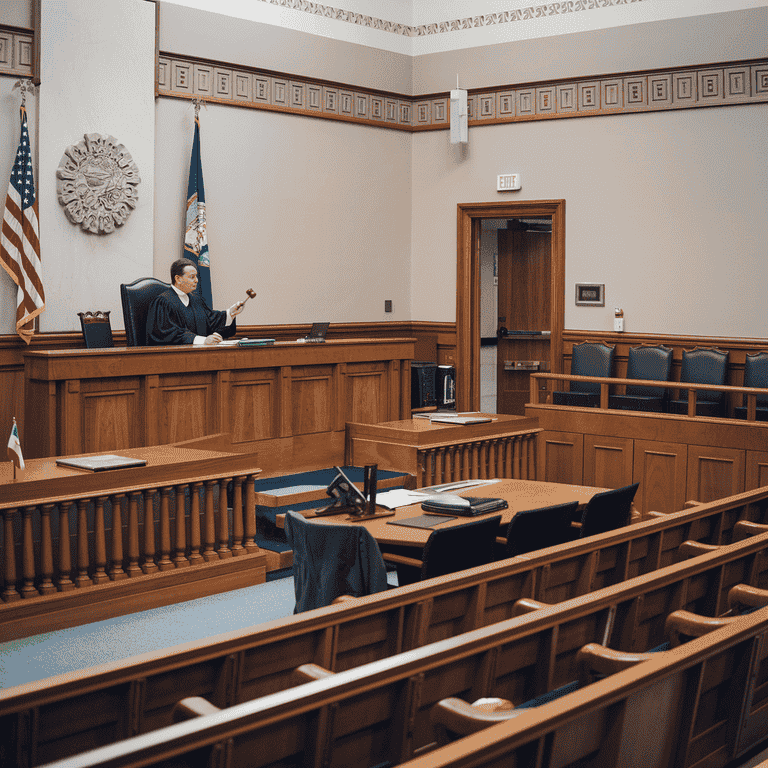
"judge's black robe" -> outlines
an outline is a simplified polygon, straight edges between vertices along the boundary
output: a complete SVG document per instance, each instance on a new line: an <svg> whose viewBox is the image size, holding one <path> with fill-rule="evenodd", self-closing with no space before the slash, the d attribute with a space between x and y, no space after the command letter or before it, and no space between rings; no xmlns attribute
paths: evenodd
<svg viewBox="0 0 768 768"><path fill-rule="evenodd" d="M226 311L211 310L199 295L195 293L187 294L189 298L189 306L185 307L178 295L172 288L162 293L155 299L150 307L147 318L147 342L152 345L166 345L193 344L195 336L207 336L217 331L224 339L236 334L236 322L234 318L230 325L226 325L227 319Z"/></svg>

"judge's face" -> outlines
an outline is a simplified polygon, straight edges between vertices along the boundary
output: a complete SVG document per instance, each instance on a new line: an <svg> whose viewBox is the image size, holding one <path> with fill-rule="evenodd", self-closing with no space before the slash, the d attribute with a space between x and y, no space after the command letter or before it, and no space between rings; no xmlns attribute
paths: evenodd
<svg viewBox="0 0 768 768"><path fill-rule="evenodd" d="M176 282L175 284L178 289L187 294L189 294L196 289L198 282L197 270L192 266L185 267L182 275L175 278Z"/></svg>

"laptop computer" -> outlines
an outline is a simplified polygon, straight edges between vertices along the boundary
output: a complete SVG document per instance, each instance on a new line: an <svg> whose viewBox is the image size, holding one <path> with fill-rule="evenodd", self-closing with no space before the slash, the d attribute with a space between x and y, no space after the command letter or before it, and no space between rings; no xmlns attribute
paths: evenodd
<svg viewBox="0 0 768 768"><path fill-rule="evenodd" d="M326 334L330 324L329 322L323 322L319 323L313 323L310 332L306 337L305 337L296 341L307 343L321 343L325 342Z"/></svg>

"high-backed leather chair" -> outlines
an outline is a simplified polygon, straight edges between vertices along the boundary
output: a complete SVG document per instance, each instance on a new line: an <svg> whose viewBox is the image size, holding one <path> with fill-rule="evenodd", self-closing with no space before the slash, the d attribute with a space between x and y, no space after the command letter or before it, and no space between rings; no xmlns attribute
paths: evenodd
<svg viewBox="0 0 768 768"><path fill-rule="evenodd" d="M147 346L146 328L147 316L150 305L159 294L168 289L171 285L152 277L145 277L128 284L120 284L121 298L127 342L128 346Z"/></svg>
<svg viewBox="0 0 768 768"><path fill-rule="evenodd" d="M584 342L573 346L570 371L572 375L587 376L611 377L612 373L615 347L602 343ZM570 383L570 391L554 391L553 396L553 404L577 407L598 407L600 403L600 383L575 381Z"/></svg>
<svg viewBox="0 0 768 768"><path fill-rule="evenodd" d="M110 315L110 311L88 311L77 313L80 319L81 326L86 348L109 348L114 346L111 328Z"/></svg>
<svg viewBox="0 0 768 768"><path fill-rule="evenodd" d="M497 537L496 557L499 559L512 557L552 546L563 544L573 539L574 531L570 523L576 518L579 502L575 501L557 505L517 512L507 527L505 537Z"/></svg>
<svg viewBox="0 0 768 768"><path fill-rule="evenodd" d="M626 378L631 379L662 381L669 381L672 363L672 349L663 345L651 346L630 347L628 355L628 362ZM609 407L614 409L662 412L667 400L667 389L660 387L627 385L625 395L611 395L609 399Z"/></svg>
<svg viewBox="0 0 768 768"><path fill-rule="evenodd" d="M421 560L384 551L383 560L396 563L399 586L453 573L491 562L493 558L493 551L501 519L500 515L490 517L480 517L469 522L442 529L437 528L432 531L424 547Z"/></svg>
<svg viewBox="0 0 768 768"><path fill-rule="evenodd" d="M628 525L631 521L632 504L640 483L635 483L630 485L616 489L605 491L594 495L587 504L582 515L579 537L582 538L616 529Z"/></svg>
<svg viewBox="0 0 768 768"><path fill-rule="evenodd" d="M768 352L761 352L746 355L744 371L744 387L750 387L768 389ZM757 396L756 421L768 421L768 393ZM743 406L734 408L734 418L745 419L747 414L747 400L745 394Z"/></svg>
<svg viewBox="0 0 768 768"><path fill-rule="evenodd" d="M728 352L710 348L696 348L692 350L683 350L680 382L706 384L724 384L727 371ZM703 416L724 416L725 393L710 390L697 391L696 415ZM679 399L671 399L668 406L669 413L687 414L688 410L687 391L686 396Z"/></svg>

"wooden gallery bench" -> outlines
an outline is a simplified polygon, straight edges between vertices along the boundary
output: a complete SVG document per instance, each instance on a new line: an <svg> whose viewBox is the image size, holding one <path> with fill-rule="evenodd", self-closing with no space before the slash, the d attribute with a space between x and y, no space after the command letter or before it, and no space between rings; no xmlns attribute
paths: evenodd
<svg viewBox="0 0 768 768"><path fill-rule="evenodd" d="M680 545L692 539L708 546L731 543L746 526L768 523L768 487L689 509L593 537L456 574L448 578L411 585L181 646L0 691L0 765L8 754L18 766L32 766L169 725L179 690L210 699L216 706L226 707L294 686L293 669L308 662L339 672L517 616L516 600L527 599L556 604L681 561Z"/></svg>
<svg viewBox="0 0 768 768"><path fill-rule="evenodd" d="M403 587L185 645L0 691L0 764L34 766L168 725L180 691L206 698L221 708L287 689L296 683L293 670L303 664L314 663L337 673L513 617L533 604L514 604L523 599L555 604L679 562L692 547L687 541L699 541L703 547L724 544L759 530L767 520L768 488L739 495L568 544L459 573L447 578Z"/></svg>
<svg viewBox="0 0 768 768"><path fill-rule="evenodd" d="M177 717L185 721L56 763L57 768L127 768L141 765L275 768L289 766L393 766L436 748L437 733L432 720L450 697L469 702L486 697L501 697L518 706L568 685L570 691L554 702L528 709L472 739L474 750L491 739L514 743L517 752L506 753L493 765L592 766L625 768L624 755L630 753L636 766L722 766L768 736L768 685L763 674L767 651L762 642L768 627L768 607L741 615L741 602L768 604L768 532L612 587L352 669L334 674L315 665L302 665L293 672L297 680L311 680L293 688L220 710L209 700L187 699L179 685ZM598 647L625 654L642 654L630 660L636 666L592 684L593 668L583 661L591 650L601 670ZM431 754L418 765L485 765L486 753L476 763L451 762L459 742L438 753L447 763L435 763ZM672 650L646 653L667 640L683 643ZM696 635L710 631L710 635L690 642L679 633ZM527 740L518 744L513 735L524 728Z"/></svg>

